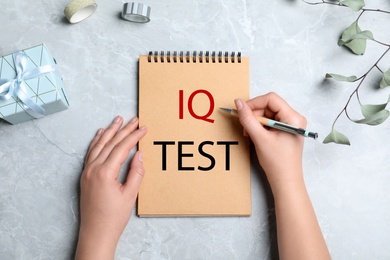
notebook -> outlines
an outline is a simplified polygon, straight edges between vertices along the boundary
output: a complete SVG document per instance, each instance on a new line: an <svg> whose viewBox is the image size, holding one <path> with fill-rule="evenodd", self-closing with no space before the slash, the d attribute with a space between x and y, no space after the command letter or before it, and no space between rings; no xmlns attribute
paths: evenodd
<svg viewBox="0 0 390 260"><path fill-rule="evenodd" d="M243 129L237 118L224 114L218 107L234 108L234 99L241 98L245 100L249 98L249 57L241 57L241 53L204 52L150 52L149 55L139 56L139 123L148 127L147 135L139 142L139 148L144 154L145 175L138 194L137 214L141 217L202 216L247 216L251 215L250 162L249 139L243 135Z"/></svg>

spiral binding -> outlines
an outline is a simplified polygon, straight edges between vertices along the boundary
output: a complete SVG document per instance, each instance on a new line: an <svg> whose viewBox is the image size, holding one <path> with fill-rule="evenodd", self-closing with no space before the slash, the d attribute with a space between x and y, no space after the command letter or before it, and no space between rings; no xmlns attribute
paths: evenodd
<svg viewBox="0 0 390 260"><path fill-rule="evenodd" d="M219 50L218 54L214 51L211 52L207 51L203 55L203 51L193 51L192 56L190 51L185 52L181 51L180 52L174 51L171 55L170 51L165 52L161 50L160 54L156 51L150 51L148 55L148 62L161 63L165 62L169 63L173 62L174 63L197 63L197 62L201 63L205 62L206 63L235 63L237 60L237 63L241 63L241 52L238 52L237 55L233 52L229 55L228 51L223 54L223 52Z"/></svg>

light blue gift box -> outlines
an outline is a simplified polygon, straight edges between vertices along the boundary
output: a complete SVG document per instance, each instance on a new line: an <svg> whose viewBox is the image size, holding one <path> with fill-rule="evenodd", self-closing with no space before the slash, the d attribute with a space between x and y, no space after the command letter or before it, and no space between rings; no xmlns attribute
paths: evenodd
<svg viewBox="0 0 390 260"><path fill-rule="evenodd" d="M69 105L64 88L63 81L55 60L50 53L45 45L43 44L7 55L0 58L0 118L12 124L16 124L38 118L67 109Z"/></svg>

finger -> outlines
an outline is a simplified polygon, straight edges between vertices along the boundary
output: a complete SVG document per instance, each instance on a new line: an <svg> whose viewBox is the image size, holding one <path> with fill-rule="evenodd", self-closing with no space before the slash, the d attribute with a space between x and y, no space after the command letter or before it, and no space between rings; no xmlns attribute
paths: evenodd
<svg viewBox="0 0 390 260"><path fill-rule="evenodd" d="M89 160L89 156L92 149L96 144L101 137L105 130L102 128L100 128L95 136L91 142L90 146L89 147L87 153L85 157L85 162L83 163L87 163Z"/></svg>
<svg viewBox="0 0 390 260"><path fill-rule="evenodd" d="M131 161L130 168L129 172L127 176L126 181L122 186L127 198L134 202L136 198L141 184L145 173L145 170L143 164L143 155L141 151L137 151Z"/></svg>
<svg viewBox="0 0 390 260"><path fill-rule="evenodd" d="M261 136L266 134L266 130L264 128L259 122L249 106L244 102L240 99L236 99L235 102L239 117L240 122L253 141L256 142Z"/></svg>
<svg viewBox="0 0 390 260"><path fill-rule="evenodd" d="M264 115L262 116L273 118L273 116L281 111L288 109L289 110L292 108L278 95L275 93L271 92L264 95L259 96L247 101L248 106L254 111L259 110L263 111Z"/></svg>
<svg viewBox="0 0 390 260"><path fill-rule="evenodd" d="M118 131L122 125L123 121L123 117L117 116L110 126L106 129L102 135L97 141L91 149L90 153L89 154L89 160L92 161L96 159L99 155L102 149L106 146L107 142L113 138Z"/></svg>
<svg viewBox="0 0 390 260"><path fill-rule="evenodd" d="M132 132L137 129L138 125L138 118L136 117L134 117L117 133L113 139L113 140L115 143L119 143L121 141L126 137Z"/></svg>
<svg viewBox="0 0 390 260"><path fill-rule="evenodd" d="M110 172L117 174L114 177L115 178L117 178L117 175L122 165L128 156L128 155L132 149L138 142L146 133L147 131L146 127L140 127L142 128L138 129L131 133L124 139L113 148L111 152L107 158L105 162L106 166L114 170Z"/></svg>
<svg viewBox="0 0 390 260"><path fill-rule="evenodd" d="M137 129L138 125L138 119L139 118L135 117L128 122L123 128L119 130L113 138L106 143L106 144L100 152L99 156L99 160L104 161L106 160L109 155L116 145Z"/></svg>
<svg viewBox="0 0 390 260"><path fill-rule="evenodd" d="M293 109L285 100L275 93L271 92L266 94L252 99L246 102L252 110L256 111L260 110L264 117L265 117L286 123L294 125L301 127L306 127L306 121L303 116Z"/></svg>

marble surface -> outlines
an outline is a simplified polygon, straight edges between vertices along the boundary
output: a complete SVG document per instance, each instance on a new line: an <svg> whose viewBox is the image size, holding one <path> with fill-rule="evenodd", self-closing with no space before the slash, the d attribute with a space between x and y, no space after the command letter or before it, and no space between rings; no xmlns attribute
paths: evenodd
<svg viewBox="0 0 390 260"><path fill-rule="evenodd" d="M187 1L142 1L152 7L151 22L146 24L135 24L120 19L123 0L98 1L98 9L92 16L78 24L70 25L62 13L69 0L47 0L25 1L2 0L0 11L0 56L42 43L46 44L60 66L71 105L70 109L44 118L12 126L0 120L0 259L71 259L74 254L79 223L78 212L78 187L83 158L90 141L99 127L107 126L118 113L128 119L137 114L137 57L151 50L178 51L207 50L240 51L251 59L251 97L275 90L308 119L308 128L320 133L320 141L306 140L304 155L305 179L323 232L334 259L390 259L389 241L390 237L390 178L389 121L375 127L354 124L342 116L335 127L350 138L352 147L321 143L329 132L334 119L344 106L356 84L322 80L326 72L353 75L365 73L384 51L383 47L372 42L368 43L366 56L358 57L337 46L337 40L341 32L355 20L358 14L346 8L326 5L312 6L297 0ZM241 218L161 218L141 219L133 215L119 243L115 259L277 259L274 205L267 182L253 157L252 178L253 216ZM361 18L361 27L370 29L384 42L390 43L388 31L389 15L376 15L370 11ZM360 90L363 103L385 103L390 89L376 90L373 84L379 80L375 71ZM390 3L385 0L371 0L368 7L390 10ZM354 99L350 107L350 115L359 118L359 107ZM390 65L390 56L386 56L379 66L386 71Z"/></svg>

